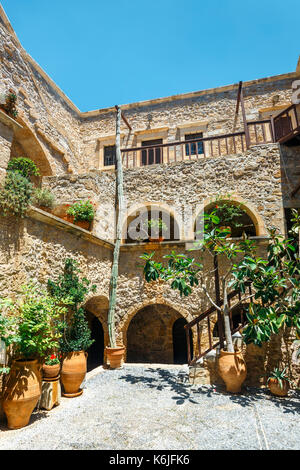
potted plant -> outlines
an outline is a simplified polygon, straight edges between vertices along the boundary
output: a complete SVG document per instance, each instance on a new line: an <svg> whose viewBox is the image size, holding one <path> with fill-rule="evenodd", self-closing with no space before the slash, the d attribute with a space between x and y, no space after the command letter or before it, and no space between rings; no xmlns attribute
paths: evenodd
<svg viewBox="0 0 300 470"><path fill-rule="evenodd" d="M286 373L286 368L282 370L278 368L274 368L267 380L267 384L270 391L273 395L283 397L287 396L290 388L290 384L291 382Z"/></svg>
<svg viewBox="0 0 300 470"><path fill-rule="evenodd" d="M53 193L49 190L46 188L35 188L31 199L31 203L35 206L47 212L51 212L55 205L55 197Z"/></svg>
<svg viewBox="0 0 300 470"><path fill-rule="evenodd" d="M90 230L90 226L95 214L95 210L93 205L90 200L85 201L81 201L75 202L67 208L67 214L68 218L66 220L87 230Z"/></svg>
<svg viewBox="0 0 300 470"><path fill-rule="evenodd" d="M16 157L18 158L13 158L8 162L7 171L11 171L19 173L25 178L29 180L33 177L36 176L40 176L40 173L38 168L35 163L31 159L23 157Z"/></svg>
<svg viewBox="0 0 300 470"><path fill-rule="evenodd" d="M219 222L218 223L221 230L223 230L226 234L226 238L230 238L233 229L240 228L245 225L241 222L241 218L247 213L241 207L240 205L236 205L229 201L219 201L217 198L214 202L214 205L210 212L212 214L219 218Z"/></svg>
<svg viewBox="0 0 300 470"><path fill-rule="evenodd" d="M73 398L82 394L82 390L80 386L86 374L87 368L87 350L92 344L94 340L91 340L91 332L86 319L84 310L81 306L86 296L90 291L95 292L96 285L90 286L90 282L85 278L79 279L80 271L76 260L69 258L65 260L64 273L60 275L57 281L48 280L48 288L50 293L57 301L61 302L68 307L59 326L61 334L59 342L60 350L63 354L63 359L61 371L61 380L64 390L63 395L69 398Z"/></svg>
<svg viewBox="0 0 300 470"><path fill-rule="evenodd" d="M157 241L162 242L164 239L163 235L167 230L167 226L160 217L157 219L151 219L147 221L146 226L148 230L149 236L149 240L150 242L155 241L153 242Z"/></svg>
<svg viewBox="0 0 300 470"><path fill-rule="evenodd" d="M59 377L60 367L60 359L59 359L57 354L52 353L52 354L47 357L42 367L43 377L44 380L49 381L55 380Z"/></svg>
<svg viewBox="0 0 300 470"><path fill-rule="evenodd" d="M5 216L12 215L19 217L24 217L28 208L30 204L33 190L33 185L28 179L18 172L14 171L8 171L6 175L3 187L0 190L0 203L1 215Z"/></svg>
<svg viewBox="0 0 300 470"><path fill-rule="evenodd" d="M8 115L15 119L17 118L18 114L17 107L16 109L17 96L13 90L9 88L9 92L7 94L5 98L5 102L1 107Z"/></svg>
<svg viewBox="0 0 300 470"><path fill-rule="evenodd" d="M1 316L6 318L6 331L1 330L1 338L10 349L10 362L9 373L5 379L3 395L3 409L6 415L9 429L16 429L26 426L34 409L37 404L41 394L41 364L50 351L58 346L57 338L59 334L56 328L56 321L65 309L58 305L47 293L39 291L32 283L23 287L18 300L7 299L1 302Z"/></svg>

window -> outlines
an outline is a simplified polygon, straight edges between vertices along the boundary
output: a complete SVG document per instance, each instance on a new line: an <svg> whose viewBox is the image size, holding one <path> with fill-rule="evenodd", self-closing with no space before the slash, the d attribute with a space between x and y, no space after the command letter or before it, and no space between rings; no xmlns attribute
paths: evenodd
<svg viewBox="0 0 300 470"><path fill-rule="evenodd" d="M116 161L116 149L115 145L104 146L104 166L110 166L115 165Z"/></svg>
<svg viewBox="0 0 300 470"><path fill-rule="evenodd" d="M146 165L157 164L162 163L162 148L154 148L156 149L143 150L142 153L142 165ZM142 144L143 147L150 147L148 146L163 144L163 140L161 139L155 139L157 140L153 140L143 141Z"/></svg>
<svg viewBox="0 0 300 470"><path fill-rule="evenodd" d="M204 153L203 142L200 142L196 143L186 144L186 156L201 154L203 154ZM201 131L200 133L186 134L185 137L185 141L194 140L203 138L203 134ZM197 146L197 152L196 149L196 144Z"/></svg>

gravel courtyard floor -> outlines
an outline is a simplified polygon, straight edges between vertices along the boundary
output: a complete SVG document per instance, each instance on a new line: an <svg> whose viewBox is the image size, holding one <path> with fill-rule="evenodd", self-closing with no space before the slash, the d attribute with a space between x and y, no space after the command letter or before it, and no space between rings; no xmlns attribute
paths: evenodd
<svg viewBox="0 0 300 470"><path fill-rule="evenodd" d="M231 395L218 388L207 386L192 386L184 383L183 368L179 366L132 365L128 364L121 369L90 374L85 383L83 396L72 399L63 398L61 405L49 411L34 411L29 426L19 430L8 430L4 424L0 424L0 449L74 449L161 450L228 449L300 449L300 392L292 392L290 397L284 399L272 397L269 392L256 389L246 389L242 395Z"/></svg>

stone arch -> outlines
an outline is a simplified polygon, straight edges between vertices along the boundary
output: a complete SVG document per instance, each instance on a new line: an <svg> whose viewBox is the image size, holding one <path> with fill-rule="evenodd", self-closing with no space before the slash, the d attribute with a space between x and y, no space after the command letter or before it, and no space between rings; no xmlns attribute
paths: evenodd
<svg viewBox="0 0 300 470"><path fill-rule="evenodd" d="M228 195L220 196L219 197L220 202L227 202L236 205L240 205L249 217L253 223L255 230L257 236L266 236L267 233L264 221L262 217L258 212L256 208L250 203L239 196L233 195L228 196ZM192 240L194 237L194 231L197 219L202 212L207 209L214 204L212 197L211 197L204 200L200 208L199 206L196 212L196 215L193 220L193 224L191 228L190 237Z"/></svg>
<svg viewBox="0 0 300 470"><path fill-rule="evenodd" d="M21 124L22 128L16 128L12 144L11 154L11 158L16 157L24 156L34 161L38 167L40 171L41 176L50 176L54 174L56 170L52 166L50 162L46 152L42 145L39 141L30 127L23 118L18 118L18 122Z"/></svg>
<svg viewBox="0 0 300 470"><path fill-rule="evenodd" d="M101 365L100 362L105 363L106 361L106 354L105 347L109 342L108 330L107 325L107 315L108 311L109 301L107 297L103 295L99 295L91 297L85 304L84 308L86 312L86 317L89 323L92 333L92 338L97 341L93 344L88 352L93 356L91 357L88 356L88 366L90 366L90 370L98 365ZM101 327L103 331L101 334ZM92 363L95 363L94 367ZM98 361L97 358L97 353L98 355Z"/></svg>
<svg viewBox="0 0 300 470"><path fill-rule="evenodd" d="M145 212L149 212L151 210L155 213L163 213L163 219L165 214L166 219L170 218L171 231L171 235L170 239L174 239L179 240L183 238L183 225L181 221L181 217L174 208L167 205L163 203L150 202L146 202L143 204L137 204L133 205L128 209L124 219L122 230L122 243L128 243L128 233L127 235L128 226L138 215Z"/></svg>
<svg viewBox="0 0 300 470"><path fill-rule="evenodd" d="M135 351L138 362L150 362L173 363L174 358L173 349L173 339L172 330L174 322L180 318L184 318L187 322L191 321L192 317L186 310L176 304L171 303L160 297L139 304L131 309L123 319L118 326L118 340L126 346L126 357L130 362L134 362L133 358L132 349L133 345L141 343L141 350L138 346ZM149 350L144 353L142 349L145 345L141 342L138 337L136 341L130 339L130 334L135 334L130 330L135 328L140 336L146 336L146 340L154 346ZM147 336L147 332L152 331L155 326L158 331L154 331L154 335ZM147 323L145 328L140 328L145 318Z"/></svg>

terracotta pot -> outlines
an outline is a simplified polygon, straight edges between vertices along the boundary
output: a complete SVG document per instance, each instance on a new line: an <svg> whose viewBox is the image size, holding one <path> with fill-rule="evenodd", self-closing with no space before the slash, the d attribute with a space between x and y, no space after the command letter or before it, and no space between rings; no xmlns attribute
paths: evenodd
<svg viewBox="0 0 300 470"><path fill-rule="evenodd" d="M76 225L86 230L90 230L91 223L89 222L91 221L85 221L87 220L82 221L78 220L79 221L72 222Z"/></svg>
<svg viewBox="0 0 300 470"><path fill-rule="evenodd" d="M268 382L268 387L272 394L276 396L284 397L288 395L288 392L290 388L290 385L288 381L284 380L282 380L282 387L281 389L278 380L275 378L270 378Z"/></svg>
<svg viewBox="0 0 300 470"><path fill-rule="evenodd" d="M221 377L224 381L226 385L226 391L233 393L237 393L241 391L241 386L245 379L247 374L246 365L242 354L240 350L233 352L229 352L221 350L219 359L218 364L219 369L219 373Z"/></svg>
<svg viewBox="0 0 300 470"><path fill-rule="evenodd" d="M60 362L59 364L49 365L43 364L42 368L43 378L48 379L53 379L57 377L58 377L60 370Z"/></svg>
<svg viewBox="0 0 300 470"><path fill-rule="evenodd" d="M115 348L106 347L107 357L109 361L110 367L110 368L114 369L116 368L120 368L121 366L125 351L125 347L124 346L120 346Z"/></svg>
<svg viewBox="0 0 300 470"><path fill-rule="evenodd" d="M62 217L63 219L64 220L70 223L74 224L74 216L67 214L66 214Z"/></svg>
<svg viewBox="0 0 300 470"><path fill-rule="evenodd" d="M159 243L163 241L164 241L164 237L160 237L154 238L149 237L149 241L152 242L159 242Z"/></svg>
<svg viewBox="0 0 300 470"><path fill-rule="evenodd" d="M83 351L75 351L67 354L63 361L61 371L61 380L64 390L63 395L68 397L79 396L82 392L80 386L84 379L87 371L87 353Z"/></svg>
<svg viewBox="0 0 300 470"><path fill-rule="evenodd" d="M226 238L230 238L231 236L231 232L232 230L230 226L220 226L221 231L222 230L226 229L224 230L228 230L230 231L226 236Z"/></svg>
<svg viewBox="0 0 300 470"><path fill-rule="evenodd" d="M46 212L51 213L51 209L49 207L43 206L39 206L38 208Z"/></svg>
<svg viewBox="0 0 300 470"><path fill-rule="evenodd" d="M41 377L40 366L37 360L32 360L24 361L18 360L13 362L3 393L3 409L7 418L9 429L15 429L22 428L28 424L32 413L37 404L41 394Z"/></svg>

